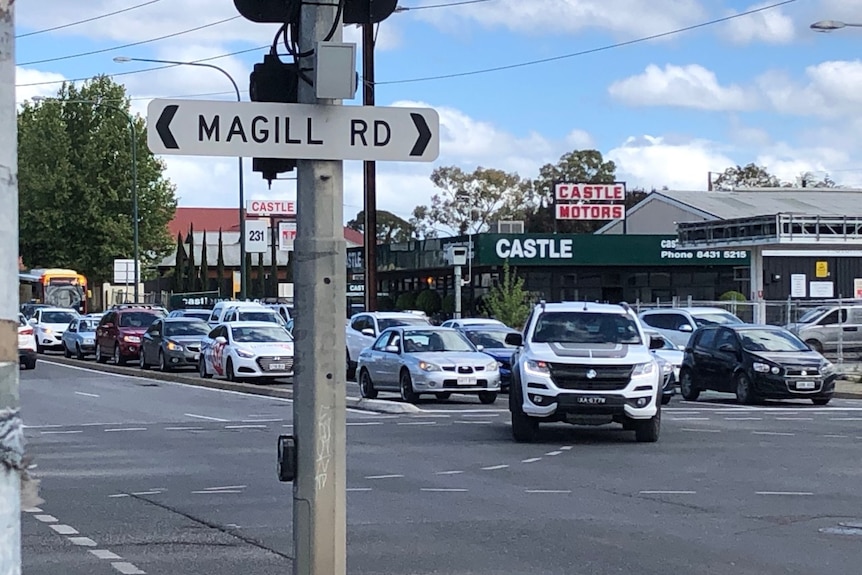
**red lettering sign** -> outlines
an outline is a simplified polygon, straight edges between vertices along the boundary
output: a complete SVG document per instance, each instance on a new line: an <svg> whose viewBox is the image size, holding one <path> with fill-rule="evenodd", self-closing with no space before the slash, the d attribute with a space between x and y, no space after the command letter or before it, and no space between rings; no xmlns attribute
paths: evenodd
<svg viewBox="0 0 862 575"><path fill-rule="evenodd" d="M246 211L248 215L265 216L273 215L292 216L296 216L296 205L294 201L252 200L247 203Z"/></svg>
<svg viewBox="0 0 862 575"><path fill-rule="evenodd" d="M626 194L625 183L603 184L569 183L560 183L555 185L555 200L560 201L579 200L594 201L598 200L603 201L624 201Z"/></svg>
<svg viewBox="0 0 862 575"><path fill-rule="evenodd" d="M625 219L625 206L622 204L600 204L596 203L562 204L557 203L556 206L556 219L561 220L572 220L585 221Z"/></svg>

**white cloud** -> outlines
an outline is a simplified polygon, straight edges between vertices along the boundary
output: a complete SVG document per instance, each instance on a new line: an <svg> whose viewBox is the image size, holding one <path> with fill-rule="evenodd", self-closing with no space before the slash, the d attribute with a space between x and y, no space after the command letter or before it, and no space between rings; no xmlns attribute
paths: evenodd
<svg viewBox="0 0 862 575"><path fill-rule="evenodd" d="M757 79L757 86L775 111L789 114L819 116L837 118L859 115L862 104L862 61L828 61L805 68L806 82L797 82L790 79L786 74L779 72L769 72Z"/></svg>
<svg viewBox="0 0 862 575"><path fill-rule="evenodd" d="M436 25L445 31L463 32L469 29L469 23L476 22L489 28L502 27L519 32L545 35L551 33L571 33L591 29L607 30L628 37L640 37L670 31L706 19L706 12L698 0L653 0L646 11L642 0L496 0L492 2L416 11L417 16ZM439 4L438 0L423 0L419 5ZM458 26L458 17L467 22L467 26Z"/></svg>
<svg viewBox="0 0 862 575"><path fill-rule="evenodd" d="M746 90L736 85L722 86L714 73L700 65L695 64L684 66L666 65L663 69L653 64L647 67L644 73L615 82L608 88L611 96L627 104L637 106L671 106L691 108L703 110L744 110L752 108L755 102Z"/></svg>
<svg viewBox="0 0 862 575"><path fill-rule="evenodd" d="M43 82L61 82L65 79L63 75L58 73L40 71L35 69L29 68L16 67L16 103L22 103L27 100L31 100L35 96L49 97L55 95L59 86L58 84L54 84L30 86L26 84L39 84Z"/></svg>
<svg viewBox="0 0 862 575"><path fill-rule="evenodd" d="M722 33L731 41L738 44L747 44L755 42L761 42L773 44L783 44L791 42L795 37L795 25L793 19L786 15L779 7L732 19L723 25ZM771 3L760 3L748 7L741 11L731 10L726 15L738 14L767 6Z"/></svg>

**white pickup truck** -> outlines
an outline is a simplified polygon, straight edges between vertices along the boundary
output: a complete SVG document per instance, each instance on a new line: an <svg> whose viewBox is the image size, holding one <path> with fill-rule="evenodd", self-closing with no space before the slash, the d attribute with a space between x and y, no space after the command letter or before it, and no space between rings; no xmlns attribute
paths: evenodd
<svg viewBox="0 0 862 575"><path fill-rule="evenodd" d="M357 361L362 350L372 345L381 332L391 327L410 325L431 325L427 317L408 312L365 312L353 315L348 322L346 328L347 362L347 379L351 381L355 380Z"/></svg>

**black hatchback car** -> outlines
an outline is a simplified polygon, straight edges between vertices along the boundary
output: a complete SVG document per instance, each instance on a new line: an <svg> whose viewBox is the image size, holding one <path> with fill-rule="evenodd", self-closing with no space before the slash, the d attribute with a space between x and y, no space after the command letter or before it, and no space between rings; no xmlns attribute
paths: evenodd
<svg viewBox="0 0 862 575"><path fill-rule="evenodd" d="M834 366L817 352L812 350L794 334L781 327L760 325L742 324L738 325L712 325L699 328L694 332L686 347L680 372L680 390L684 400L695 401L703 390L735 393L739 403L751 404L763 399L809 399L816 405L826 405L833 397L836 375Z"/></svg>

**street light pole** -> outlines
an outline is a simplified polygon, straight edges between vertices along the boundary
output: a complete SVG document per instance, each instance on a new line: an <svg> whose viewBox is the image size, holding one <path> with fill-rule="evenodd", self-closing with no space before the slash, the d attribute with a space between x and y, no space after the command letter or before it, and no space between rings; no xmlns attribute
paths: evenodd
<svg viewBox="0 0 862 575"><path fill-rule="evenodd" d="M810 25L810 28L818 32L826 33L847 27L862 27L862 23L850 23L833 20L821 20Z"/></svg>
<svg viewBox="0 0 862 575"><path fill-rule="evenodd" d="M243 158L239 156L238 161L239 212L240 234L240 285L239 300L246 299L247 289L247 278L246 259L245 238L246 234L245 227L245 210L243 164ZM138 62L167 64L181 66L191 66L209 68L220 72L229 79L234 89L237 102L241 102L241 93L235 80L227 71L220 67L209 63L180 61L157 59L135 58L119 56L113 59L116 63Z"/></svg>
<svg viewBox="0 0 862 575"><path fill-rule="evenodd" d="M105 103L99 100L61 100L39 96L35 96L32 101L41 102L52 102L86 104L105 107L118 111L126 117L130 128L132 167L131 190L133 229L133 243L134 303L140 303L139 284L140 280L139 217L139 210L137 178L137 133L133 116L121 107Z"/></svg>

